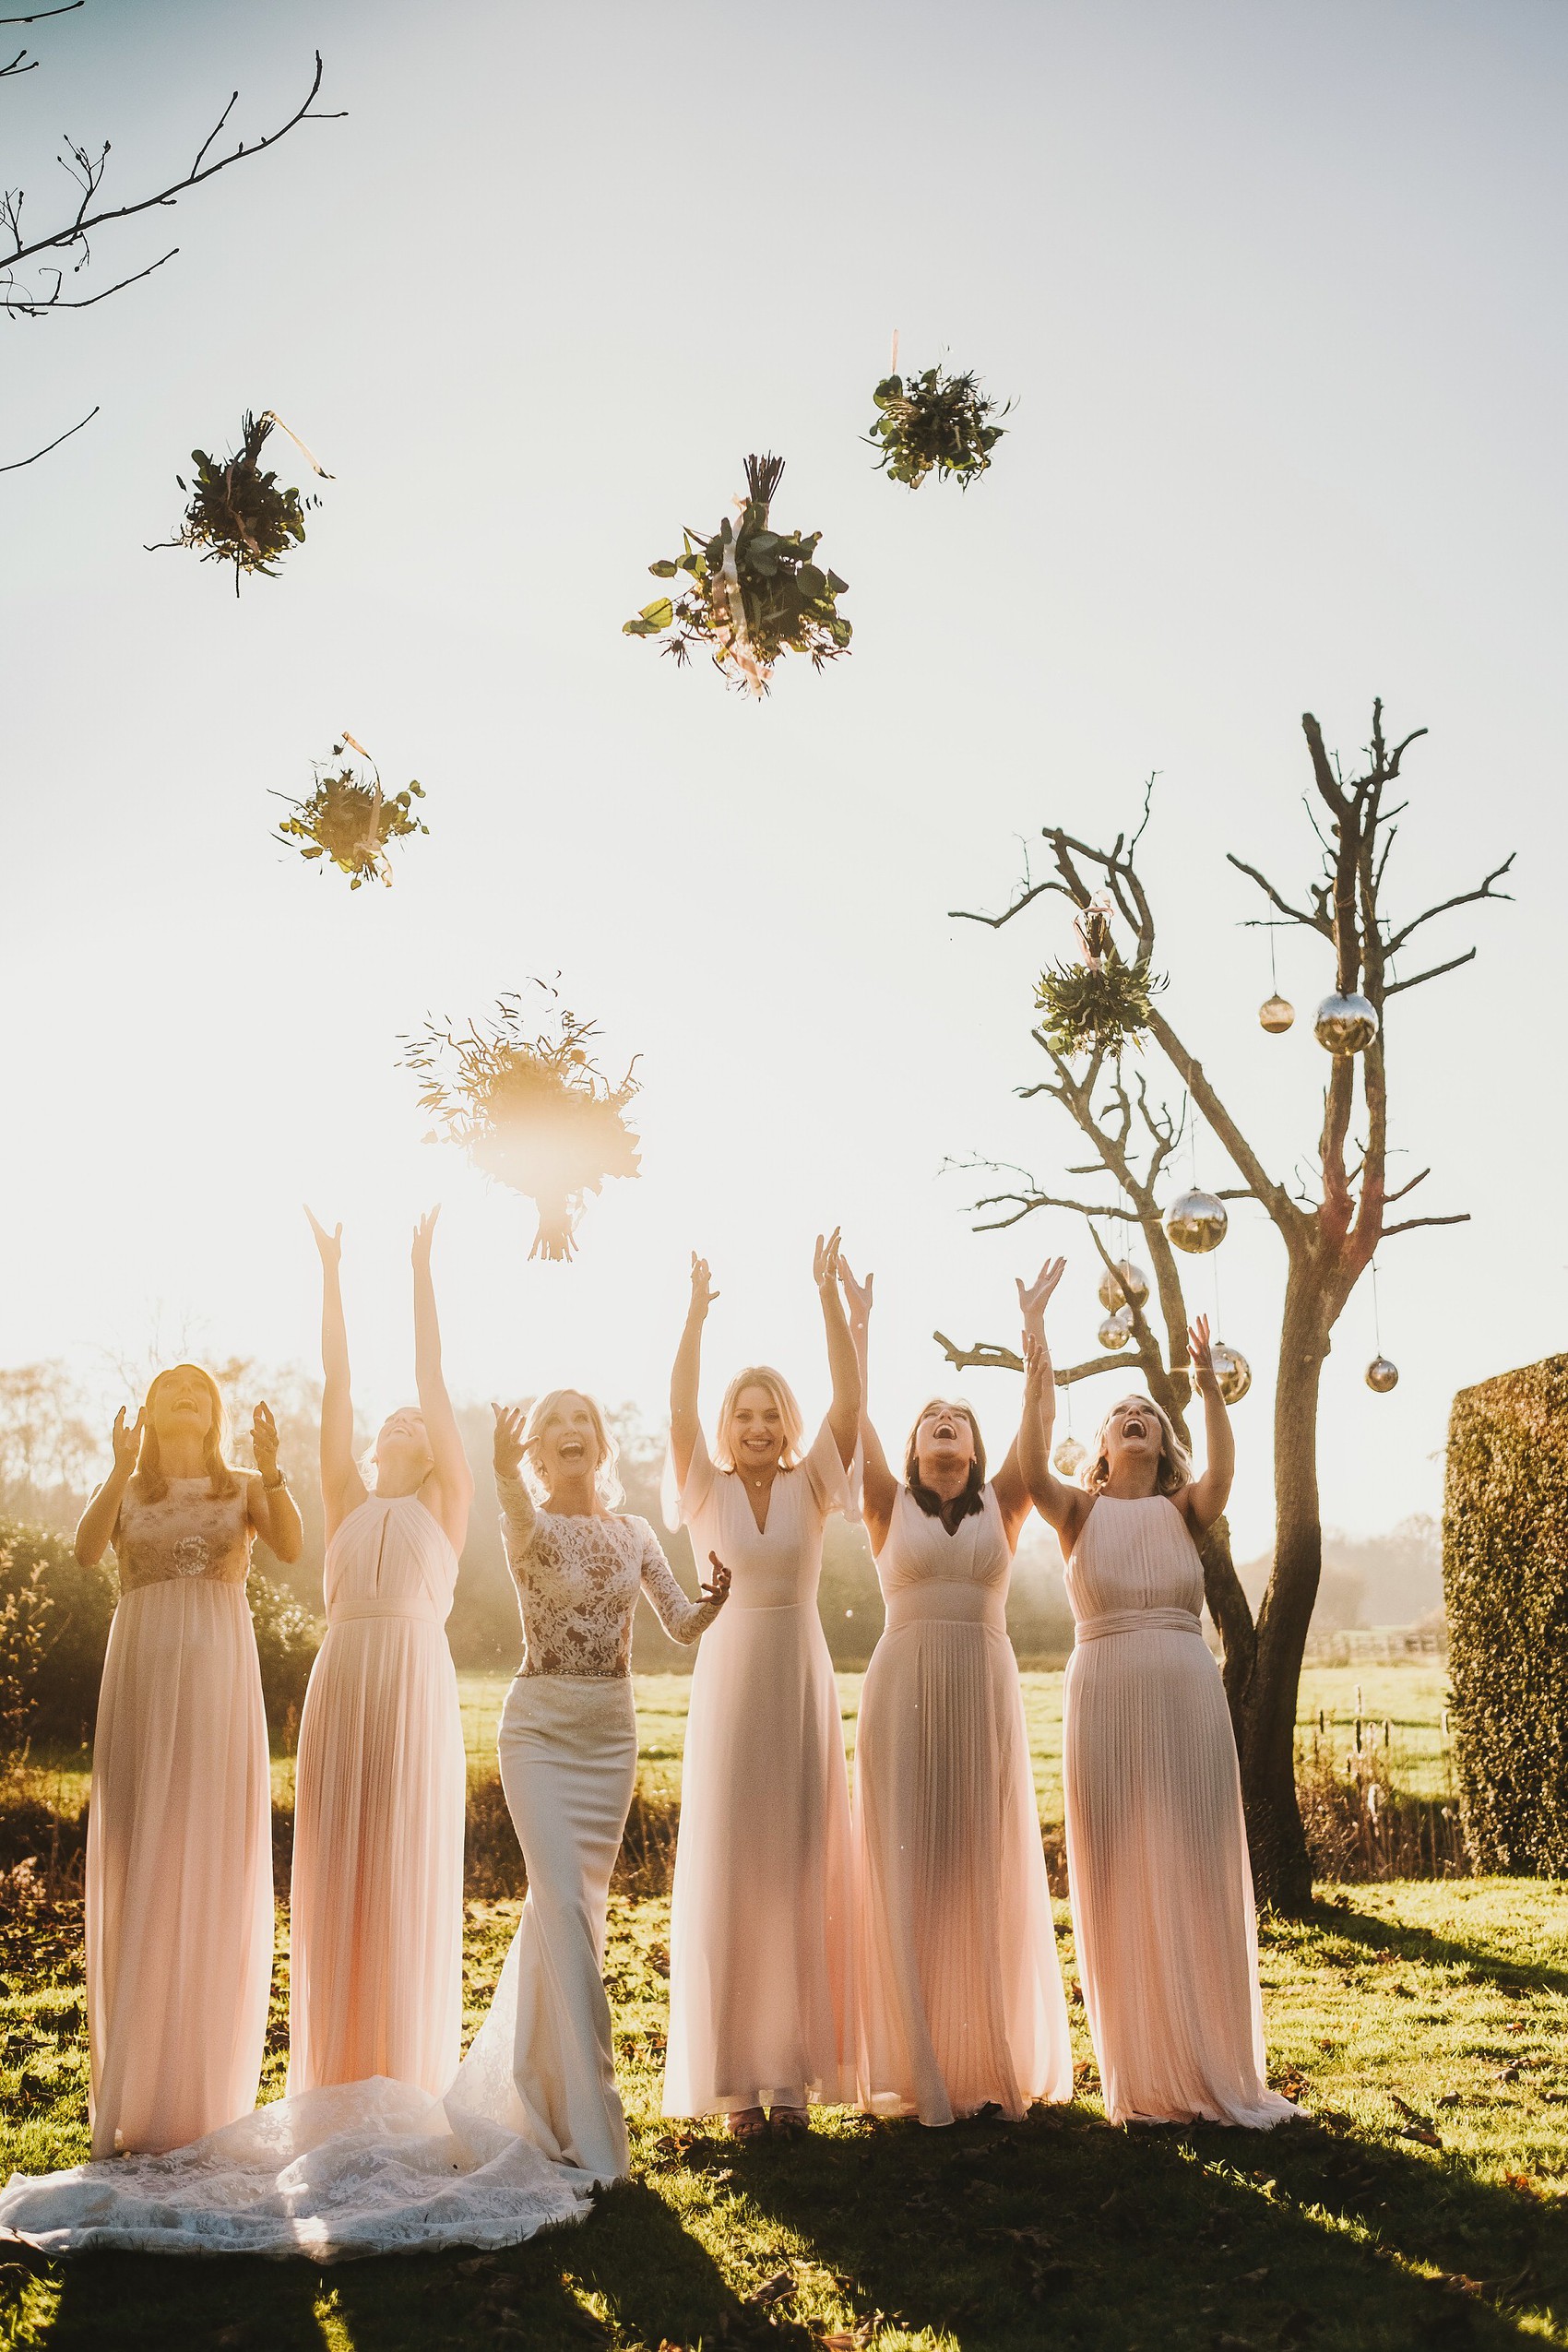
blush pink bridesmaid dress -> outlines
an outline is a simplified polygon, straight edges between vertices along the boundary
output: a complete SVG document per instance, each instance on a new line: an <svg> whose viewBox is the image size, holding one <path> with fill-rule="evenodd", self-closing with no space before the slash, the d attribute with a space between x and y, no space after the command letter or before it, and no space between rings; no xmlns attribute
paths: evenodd
<svg viewBox="0 0 1568 2352"><path fill-rule="evenodd" d="M461 1959L466 1760L456 1674L445 1630L459 1563L447 1535L418 1496L369 1497L347 1515L328 1545L324 1579L328 1630L310 1679L300 1727L291 1917L291 2094L384 2075L442 2095L457 2070L462 2011Z"/></svg>
<svg viewBox="0 0 1568 2352"><path fill-rule="evenodd" d="M1066 2101L1073 2092L1069 2031L1028 1752L1019 1671L1004 1622L1012 1557L993 1489L986 1486L980 1511L960 1520L952 1534L900 1485L877 1566L887 1618L863 1682L856 1752L854 1838L859 1954L861 2104L876 2113L910 2115L937 2126L992 2103L1015 2120L1036 2100Z"/></svg>
<svg viewBox="0 0 1568 2352"><path fill-rule="evenodd" d="M1063 1775L1070 1892L1085 2004L1111 2121L1205 2121L1268 2128L1300 2112L1266 2085L1253 1897L1234 1739L1219 1670L1201 1635L1202 1565L1182 1514L1167 1496L1125 1500L1097 1497L1065 1572L1077 1632L1063 1693Z"/></svg>

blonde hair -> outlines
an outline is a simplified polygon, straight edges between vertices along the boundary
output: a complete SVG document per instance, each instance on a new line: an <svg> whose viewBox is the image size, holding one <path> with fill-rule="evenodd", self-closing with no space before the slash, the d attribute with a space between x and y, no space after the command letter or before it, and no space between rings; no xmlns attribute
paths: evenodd
<svg viewBox="0 0 1568 2352"><path fill-rule="evenodd" d="M1190 1453L1181 1443L1170 1416L1151 1398L1140 1394L1137 1400L1147 1408L1161 1428L1162 1439L1155 1491L1170 1496L1193 1481L1194 1471ZM1102 1491L1110 1478L1110 1466L1105 1439L1111 1418L1109 1412L1098 1431L1091 1457L1080 1472L1079 1484L1091 1492Z"/></svg>
<svg viewBox="0 0 1568 2352"><path fill-rule="evenodd" d="M614 1511L624 1500L624 1491L617 1472L618 1449L599 1400L587 1392L564 1386L546 1393L532 1403L523 1437L523 1455L536 1499L542 1500L549 1490L541 1461L541 1441L546 1423L568 1398L578 1398L587 1406L598 1447L594 1481L596 1496L606 1510Z"/></svg>
<svg viewBox="0 0 1568 2352"><path fill-rule="evenodd" d="M784 1432L779 1467L787 1470L795 1467L801 1458L803 1421L800 1406L790 1385L779 1372L768 1366L754 1365L743 1368L730 1381L720 1407L716 1430L716 1466L728 1471L735 1469L731 1443L734 1416L742 1395L747 1387L761 1387L770 1397L778 1410Z"/></svg>
<svg viewBox="0 0 1568 2352"><path fill-rule="evenodd" d="M144 1424L135 1483L139 1499L152 1504L162 1501L168 1493L168 1479L161 1464L161 1451L153 1419L153 1403L161 1384L182 1372L195 1373L206 1386L212 1408L209 1427L203 1443L203 1461L209 1483L209 1493L216 1498L230 1498L239 1492L239 1482L226 1460L227 1418L223 1396L215 1377L203 1366L184 1362L154 1375L143 1404Z"/></svg>

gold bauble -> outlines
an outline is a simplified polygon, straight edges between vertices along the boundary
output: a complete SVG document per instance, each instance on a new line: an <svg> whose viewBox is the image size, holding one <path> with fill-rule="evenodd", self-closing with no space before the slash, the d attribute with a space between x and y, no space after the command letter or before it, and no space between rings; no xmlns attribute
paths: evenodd
<svg viewBox="0 0 1568 2352"><path fill-rule="evenodd" d="M1320 1003L1314 1017L1314 1035L1326 1051L1337 1056L1348 1056L1361 1051L1377 1037L1380 1028L1379 1015L1369 1000L1359 993L1331 994Z"/></svg>
<svg viewBox="0 0 1568 2352"><path fill-rule="evenodd" d="M1367 1385L1375 1393L1382 1395L1389 1393L1396 1386L1399 1377L1397 1367L1384 1356L1379 1354L1368 1366L1365 1376Z"/></svg>
<svg viewBox="0 0 1568 2352"><path fill-rule="evenodd" d="M1271 1034L1282 1034L1292 1027L1295 1017L1295 1008L1289 1001L1275 992L1259 1008L1258 1017L1263 1029Z"/></svg>
<svg viewBox="0 0 1568 2352"><path fill-rule="evenodd" d="M1223 1400L1229 1406L1238 1403L1248 1394L1252 1384L1252 1372L1249 1361L1241 1352L1218 1340L1211 1345L1211 1359Z"/></svg>
<svg viewBox="0 0 1568 2352"><path fill-rule="evenodd" d="M1119 1351L1126 1346L1132 1333L1132 1319L1130 1310L1124 1307L1106 1316L1099 1325L1097 1336L1100 1346L1109 1351Z"/></svg>
<svg viewBox="0 0 1568 2352"><path fill-rule="evenodd" d="M1122 1259L1113 1269L1108 1268L1102 1273L1098 1292L1099 1301L1108 1311L1114 1312L1130 1301L1141 1309L1149 1296L1149 1279L1145 1271L1130 1259Z"/></svg>
<svg viewBox="0 0 1568 2352"><path fill-rule="evenodd" d="M1052 1458L1052 1466L1057 1474L1065 1480L1075 1480L1088 1456L1087 1450L1073 1435L1067 1435L1055 1449Z"/></svg>
<svg viewBox="0 0 1568 2352"><path fill-rule="evenodd" d="M1229 1219L1225 1206L1216 1195L1196 1187L1179 1194L1167 1210L1163 1227L1173 1246L1188 1253L1204 1254L1218 1247L1226 1236Z"/></svg>

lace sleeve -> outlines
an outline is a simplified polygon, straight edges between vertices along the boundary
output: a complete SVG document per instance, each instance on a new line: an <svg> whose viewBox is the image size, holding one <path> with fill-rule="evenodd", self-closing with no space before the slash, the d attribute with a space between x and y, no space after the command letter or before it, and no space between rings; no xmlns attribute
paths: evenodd
<svg viewBox="0 0 1568 2352"><path fill-rule="evenodd" d="M653 1531L646 1522L639 1522L644 1536L641 1566L641 1586L655 1609L668 1635L683 1645L695 1643L718 1614L719 1603L689 1600L676 1580Z"/></svg>
<svg viewBox="0 0 1568 2352"><path fill-rule="evenodd" d="M501 1528L508 1566L515 1581L520 1586L524 1581L524 1566L533 1544L538 1515L532 1498L520 1477L502 1477L497 1473L495 1484L502 1509Z"/></svg>

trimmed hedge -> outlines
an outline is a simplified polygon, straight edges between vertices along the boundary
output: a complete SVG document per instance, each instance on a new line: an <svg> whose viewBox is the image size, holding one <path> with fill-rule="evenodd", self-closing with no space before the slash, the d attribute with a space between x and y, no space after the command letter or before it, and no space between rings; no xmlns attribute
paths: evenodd
<svg viewBox="0 0 1568 2352"><path fill-rule="evenodd" d="M1443 1522L1443 1567L1460 1789L1467 1841L1478 1871L1568 1876L1568 1356L1555 1356L1460 1392L1451 1410Z"/></svg>
<svg viewBox="0 0 1568 2352"><path fill-rule="evenodd" d="M30 1740L85 1742L91 1738L110 1626L118 1595L118 1578L107 1559L89 1570L78 1564L69 1540L48 1530L0 1518L0 1690L10 1701L14 1732ZM297 1717L323 1630L288 1589L253 1568L247 1590L258 1645L264 1698L269 1724L277 1731Z"/></svg>

